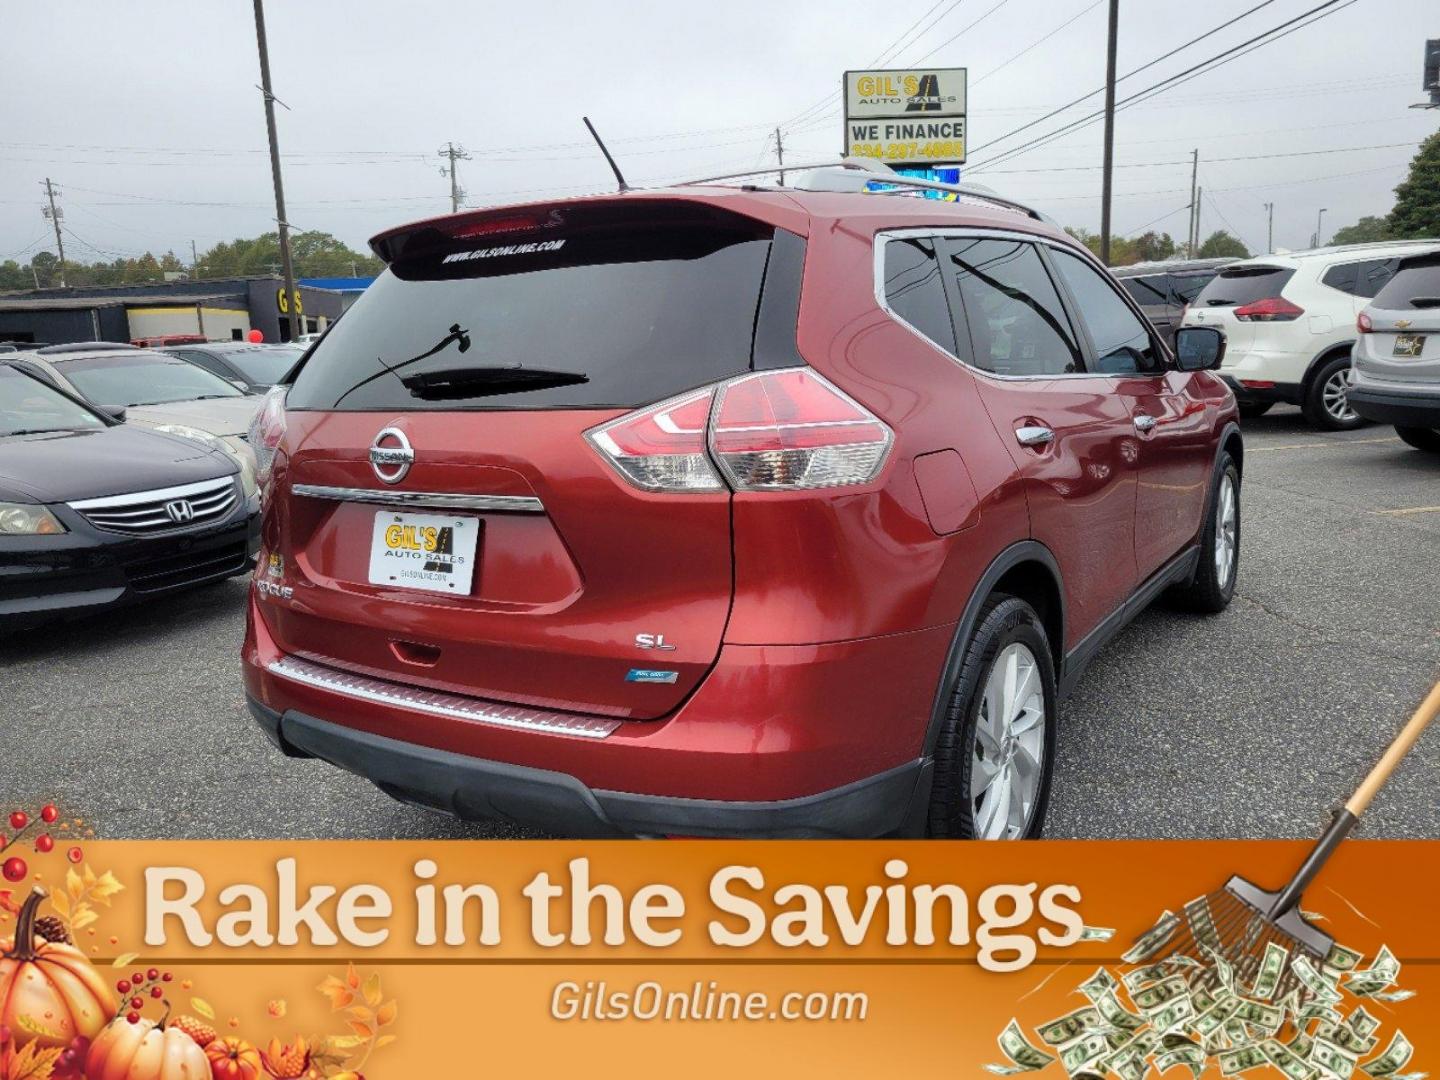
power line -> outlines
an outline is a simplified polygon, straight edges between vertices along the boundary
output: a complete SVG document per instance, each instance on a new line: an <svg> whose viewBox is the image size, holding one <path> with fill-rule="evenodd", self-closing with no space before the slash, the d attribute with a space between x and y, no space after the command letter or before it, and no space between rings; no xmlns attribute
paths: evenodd
<svg viewBox="0 0 1440 1080"><path fill-rule="evenodd" d="M968 32L1008 2L1008 0L999 0L996 4L960 31L913 62L917 66Z"/></svg>
<svg viewBox="0 0 1440 1080"><path fill-rule="evenodd" d="M974 80L969 84L972 88L983 82L1061 31L1067 28L1083 16L1107 1L1105 0L1095 0L1093 2L1058 26L1030 44L1020 51Z"/></svg>

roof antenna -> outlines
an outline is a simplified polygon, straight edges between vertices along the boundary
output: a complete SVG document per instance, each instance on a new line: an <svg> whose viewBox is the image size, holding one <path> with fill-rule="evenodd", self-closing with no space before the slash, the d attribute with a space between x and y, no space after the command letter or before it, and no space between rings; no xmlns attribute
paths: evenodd
<svg viewBox="0 0 1440 1080"><path fill-rule="evenodd" d="M618 183L618 190L622 193L631 190L619 168L595 128L587 116L581 118L606 160L615 176Z"/></svg>

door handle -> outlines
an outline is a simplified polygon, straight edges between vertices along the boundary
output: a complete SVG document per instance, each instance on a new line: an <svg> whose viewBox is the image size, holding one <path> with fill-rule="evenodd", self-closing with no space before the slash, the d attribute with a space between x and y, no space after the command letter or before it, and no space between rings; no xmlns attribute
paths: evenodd
<svg viewBox="0 0 1440 1080"><path fill-rule="evenodd" d="M1047 427L1036 425L1027 425L1015 429L1016 438L1020 445L1027 447L1043 446L1052 442L1054 438L1054 431Z"/></svg>
<svg viewBox="0 0 1440 1080"><path fill-rule="evenodd" d="M1157 425L1158 421L1156 417L1146 414L1139 414L1135 416L1133 421L1135 428L1141 432L1149 432Z"/></svg>

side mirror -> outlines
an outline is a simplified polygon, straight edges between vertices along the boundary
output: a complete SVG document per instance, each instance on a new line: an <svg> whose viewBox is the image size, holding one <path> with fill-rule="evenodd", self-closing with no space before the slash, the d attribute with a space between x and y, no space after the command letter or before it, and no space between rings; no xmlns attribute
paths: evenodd
<svg viewBox="0 0 1440 1080"><path fill-rule="evenodd" d="M1225 352L1226 340L1222 331L1213 327L1181 327L1175 334L1177 369L1183 371L1214 370L1220 368Z"/></svg>

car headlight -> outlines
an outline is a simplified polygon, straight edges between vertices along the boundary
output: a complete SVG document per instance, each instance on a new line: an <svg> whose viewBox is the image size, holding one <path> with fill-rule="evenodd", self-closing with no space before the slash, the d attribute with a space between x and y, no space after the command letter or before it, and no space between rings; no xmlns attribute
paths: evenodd
<svg viewBox="0 0 1440 1080"><path fill-rule="evenodd" d="M0 503L0 535L56 535L67 531L64 525L45 507L25 504Z"/></svg>
<svg viewBox="0 0 1440 1080"><path fill-rule="evenodd" d="M235 461L238 467L243 491L246 498L253 496L258 490L252 453L243 440L237 437L226 439L188 425L178 424L155 425L154 430L171 434L196 442L210 449L220 451Z"/></svg>
<svg viewBox="0 0 1440 1080"><path fill-rule="evenodd" d="M191 426L179 424L163 424L155 426L154 430L182 437L201 444L210 449L216 449L229 453L229 449L222 439L207 432Z"/></svg>

